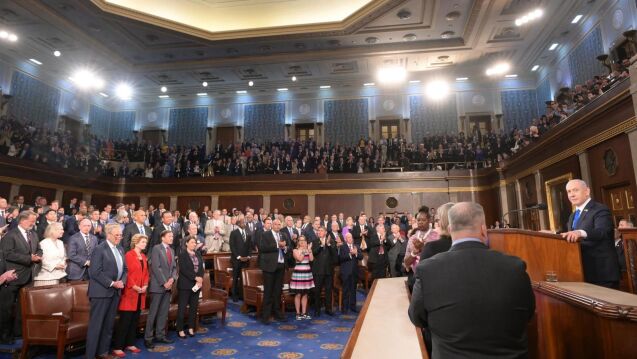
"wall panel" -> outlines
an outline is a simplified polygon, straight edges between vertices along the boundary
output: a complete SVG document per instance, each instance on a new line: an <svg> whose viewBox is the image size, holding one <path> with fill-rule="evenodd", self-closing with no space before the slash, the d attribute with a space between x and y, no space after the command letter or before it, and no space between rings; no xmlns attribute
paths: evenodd
<svg viewBox="0 0 637 359"><path fill-rule="evenodd" d="M181 213L185 214L187 210L193 210L198 213L206 206L210 207L211 203L211 196L179 196L177 200L177 208Z"/></svg>
<svg viewBox="0 0 637 359"><path fill-rule="evenodd" d="M13 199L8 197L10 196L11 183L5 182L0 182L0 197L7 199L8 203L11 204L12 200Z"/></svg>
<svg viewBox="0 0 637 359"><path fill-rule="evenodd" d="M308 199L307 195L272 195L270 198L270 211L272 212L275 208L278 209L279 213L285 214L298 215L306 215L308 212ZM286 208L286 204L291 205Z"/></svg>
<svg viewBox="0 0 637 359"><path fill-rule="evenodd" d="M170 197L166 196L154 196L148 198L148 205L153 205L156 209L160 203L163 203L166 209L175 210L175 208L169 208L170 206Z"/></svg>
<svg viewBox="0 0 637 359"><path fill-rule="evenodd" d="M631 160L631 154L629 141L627 134L622 134L592 147L588 151L588 158L591 175L592 196L610 206L611 202L610 198L605 198L604 189L608 189L620 186L630 185L633 195L637 194L637 190L635 185L633 164ZM613 155L616 160L616 164L614 173L606 169L606 167L613 168L611 166Z"/></svg>
<svg viewBox="0 0 637 359"><path fill-rule="evenodd" d="M248 206L258 211L258 209L263 207L263 197L260 195L250 195L242 196L228 195L226 196L219 196L219 208L222 209L226 208L229 212L233 207L242 210L240 211L245 211L245 208Z"/></svg>
<svg viewBox="0 0 637 359"><path fill-rule="evenodd" d="M352 216L358 216L361 211L364 211L364 200L362 194L345 194L341 195L316 195L315 199L316 207L315 214L322 217L326 214L336 214L341 212L345 213L345 217Z"/></svg>
<svg viewBox="0 0 637 359"><path fill-rule="evenodd" d="M68 208L69 205L72 198L77 198L79 204L83 197L83 193L78 191L64 191L62 198L62 202L60 203L60 207Z"/></svg>

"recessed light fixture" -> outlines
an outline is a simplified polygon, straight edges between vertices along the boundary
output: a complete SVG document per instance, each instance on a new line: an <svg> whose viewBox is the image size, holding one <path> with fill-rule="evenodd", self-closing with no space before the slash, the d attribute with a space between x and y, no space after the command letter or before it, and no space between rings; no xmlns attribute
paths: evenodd
<svg viewBox="0 0 637 359"><path fill-rule="evenodd" d="M320 89L328 89L332 87L329 85L322 85L321 84Z"/></svg>
<svg viewBox="0 0 637 359"><path fill-rule="evenodd" d="M237 90L236 93L239 94L245 94L248 92L245 90Z"/></svg>
<svg viewBox="0 0 637 359"><path fill-rule="evenodd" d="M370 83L365 83L362 85L367 86L373 86L376 84L372 82L368 82Z"/></svg>
<svg viewBox="0 0 637 359"><path fill-rule="evenodd" d="M115 92L117 97L123 100L127 100L131 99L133 94L133 90L131 86L125 83L119 83L115 88Z"/></svg>
<svg viewBox="0 0 637 359"><path fill-rule="evenodd" d="M198 93L195 95L203 97L204 96L208 96L208 94L206 93Z"/></svg>
<svg viewBox="0 0 637 359"><path fill-rule="evenodd" d="M160 89L162 93L168 92L167 91L167 87L163 86L160 88Z"/></svg>
<svg viewBox="0 0 637 359"><path fill-rule="evenodd" d="M435 80L428 83L425 88L425 92L429 98L434 100L438 100L442 99L448 95L450 91L449 85L446 81L442 80Z"/></svg>
<svg viewBox="0 0 637 359"><path fill-rule="evenodd" d="M109 96L109 95L103 92L99 92L99 94L103 97L108 98Z"/></svg>
<svg viewBox="0 0 637 359"><path fill-rule="evenodd" d="M516 78L519 76L516 74L509 74L505 75L505 78Z"/></svg>
<svg viewBox="0 0 637 359"><path fill-rule="evenodd" d="M422 81L418 80L410 80L409 83L419 83Z"/></svg>
<svg viewBox="0 0 637 359"><path fill-rule="evenodd" d="M407 71L404 67L398 66L388 66L386 67L382 67L378 70L377 74L377 78L380 83L387 84L395 84L404 82L407 76Z"/></svg>
<svg viewBox="0 0 637 359"><path fill-rule="evenodd" d="M539 65L534 65L531 70L532 71L534 72L538 70L539 69Z"/></svg>
<svg viewBox="0 0 637 359"><path fill-rule="evenodd" d="M61 52L59 50L55 50L54 52L53 50L53 54L55 57L59 57L61 56Z"/></svg>
<svg viewBox="0 0 637 359"><path fill-rule="evenodd" d="M458 77L457 76L456 81L466 81L470 78L466 77Z"/></svg>
<svg viewBox="0 0 637 359"><path fill-rule="evenodd" d="M288 91L288 88L278 88L277 91L282 92Z"/></svg>
<svg viewBox="0 0 637 359"><path fill-rule="evenodd" d="M543 10L539 9L536 9L515 20L515 25L517 26L521 26L529 22L540 18L543 14Z"/></svg>
<svg viewBox="0 0 637 359"><path fill-rule="evenodd" d="M77 87L81 89L101 89L104 85L104 81L94 73L86 69L80 69L72 75L69 79L74 82Z"/></svg>
<svg viewBox="0 0 637 359"><path fill-rule="evenodd" d="M292 76L291 80L294 82L298 81L297 80L297 77L296 76Z"/></svg>
<svg viewBox="0 0 637 359"><path fill-rule="evenodd" d="M573 24L577 24L581 19L584 16L580 14L579 14L577 15L573 18L573 19L571 23Z"/></svg>
<svg viewBox="0 0 637 359"><path fill-rule="evenodd" d="M248 84L248 86L252 87L254 84L254 82L253 81L249 81Z"/></svg>
<svg viewBox="0 0 637 359"><path fill-rule="evenodd" d="M35 59L31 58L28 60L35 64L39 65L43 65L41 64L43 63Z"/></svg>
<svg viewBox="0 0 637 359"><path fill-rule="evenodd" d="M13 34L9 34L8 36L8 40L12 42L16 42L18 39L17 35Z"/></svg>
<svg viewBox="0 0 637 359"><path fill-rule="evenodd" d="M499 75L506 74L510 69L510 65L507 63L499 63L490 68L489 67L486 71L486 76Z"/></svg>
<svg viewBox="0 0 637 359"><path fill-rule="evenodd" d="M169 95L159 95L158 97L163 99L168 98L169 98Z"/></svg>
<svg viewBox="0 0 637 359"><path fill-rule="evenodd" d="M558 43L554 43L549 47L549 51L552 51L556 49L559 45Z"/></svg>
<svg viewBox="0 0 637 359"><path fill-rule="evenodd" d="M208 85L208 84L205 80L202 84L203 87L207 87Z"/></svg>

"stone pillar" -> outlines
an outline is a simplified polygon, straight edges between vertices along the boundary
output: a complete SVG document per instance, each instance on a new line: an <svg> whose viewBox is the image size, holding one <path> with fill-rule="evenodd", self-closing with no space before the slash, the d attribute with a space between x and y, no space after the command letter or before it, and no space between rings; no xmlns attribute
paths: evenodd
<svg viewBox="0 0 637 359"><path fill-rule="evenodd" d="M140 200L139 205L141 207L143 207L147 209L149 200L149 197L147 196L140 196Z"/></svg>
<svg viewBox="0 0 637 359"><path fill-rule="evenodd" d="M20 185L18 184L13 184L12 182L10 189L9 198L6 200L10 203L12 203L14 197L19 195L20 191Z"/></svg>
<svg viewBox="0 0 637 359"><path fill-rule="evenodd" d="M60 207L64 207L65 205L63 202L63 198L64 190L62 189L56 189L55 198L59 203L60 205Z"/></svg>
<svg viewBox="0 0 637 359"><path fill-rule="evenodd" d="M212 127L207 127L206 146L206 155L210 154L215 147L216 145L216 128Z"/></svg>
<svg viewBox="0 0 637 359"><path fill-rule="evenodd" d="M521 189L520 183L519 180L516 180L515 185L516 194L517 198L518 205L518 209L522 209L524 208L522 200ZM524 215L523 212L518 212L518 224L519 228L524 229L525 229L524 219Z"/></svg>
<svg viewBox="0 0 637 359"><path fill-rule="evenodd" d="M270 210L271 203L270 205L271 200L270 195L263 195L263 207L265 211L269 213L271 209Z"/></svg>
<svg viewBox="0 0 637 359"><path fill-rule="evenodd" d="M315 217L316 213L316 196L314 195L308 195L308 211L307 215L311 218Z"/></svg>
<svg viewBox="0 0 637 359"><path fill-rule="evenodd" d="M219 209L219 196L217 195L211 195L211 205L210 207L212 210Z"/></svg>
<svg viewBox="0 0 637 359"><path fill-rule="evenodd" d="M542 200L542 195L541 197L543 182L542 177L540 171L536 171L534 175L535 175L536 190L538 201L538 203L544 202ZM538 210L539 214L539 219L540 229L550 229L548 224L547 221L546 215L547 211L542 211Z"/></svg>
<svg viewBox="0 0 637 359"><path fill-rule="evenodd" d="M502 220L502 216L509 211L508 204L508 197L506 187L506 183L504 179L504 174L500 171L502 170L498 169L499 179L500 202L501 212L499 220L501 221ZM510 218L508 221L510 222Z"/></svg>
<svg viewBox="0 0 637 359"><path fill-rule="evenodd" d="M460 115L458 119L458 132L465 132L466 135L466 127L465 123L466 117L465 115Z"/></svg>
<svg viewBox="0 0 637 359"><path fill-rule="evenodd" d="M177 205L178 201L177 200L177 196L170 196L170 201L168 209L173 211L177 209Z"/></svg>
<svg viewBox="0 0 637 359"><path fill-rule="evenodd" d="M370 216L375 217L374 213L373 215L372 212L372 203L371 194L364 194L363 197L364 203L363 201L364 207L363 205L364 211L367 215L368 219Z"/></svg>
<svg viewBox="0 0 637 359"><path fill-rule="evenodd" d="M591 182L591 174L588 156L588 154L585 150L584 152L578 154L578 159L579 161L582 179L583 180L592 188L593 184Z"/></svg>

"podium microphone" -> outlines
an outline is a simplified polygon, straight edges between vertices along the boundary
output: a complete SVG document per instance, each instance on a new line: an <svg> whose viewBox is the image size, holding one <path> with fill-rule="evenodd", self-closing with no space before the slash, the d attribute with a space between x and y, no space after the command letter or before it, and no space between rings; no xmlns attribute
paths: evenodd
<svg viewBox="0 0 637 359"><path fill-rule="evenodd" d="M504 218L508 215L515 212L524 212L532 210L544 210L548 209L548 208L547 204L543 203L538 203L536 205L522 209L517 209L506 212L502 217L502 221L501 222L503 226L504 224Z"/></svg>

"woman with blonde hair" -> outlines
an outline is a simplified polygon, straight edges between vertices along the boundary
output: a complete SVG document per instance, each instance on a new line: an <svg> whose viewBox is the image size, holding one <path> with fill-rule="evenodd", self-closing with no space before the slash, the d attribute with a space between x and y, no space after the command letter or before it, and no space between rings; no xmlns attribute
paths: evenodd
<svg viewBox="0 0 637 359"><path fill-rule="evenodd" d="M57 284L67 276L66 269L66 256L64 244L60 239L64 233L63 225L57 221L48 225L44 232L44 238L40 243L43 255L40 270L34 279L34 286L52 285Z"/></svg>
<svg viewBox="0 0 637 359"><path fill-rule="evenodd" d="M306 237L302 235L298 238L296 247L293 251L293 256L296 264L293 271L290 283L290 291L295 294L295 298L296 320L311 319L311 318L307 313L307 308L308 296L311 290L315 287L313 279L312 271L310 263L314 260L311 243L309 247Z"/></svg>
<svg viewBox="0 0 637 359"><path fill-rule="evenodd" d="M427 242L421 254L421 260L431 257L439 253L445 252L450 249L452 242L451 237L448 231L449 222L448 215L448 210L456 203L451 202L441 205L437 210L439 226L436 230L439 234L439 239L435 241Z"/></svg>

